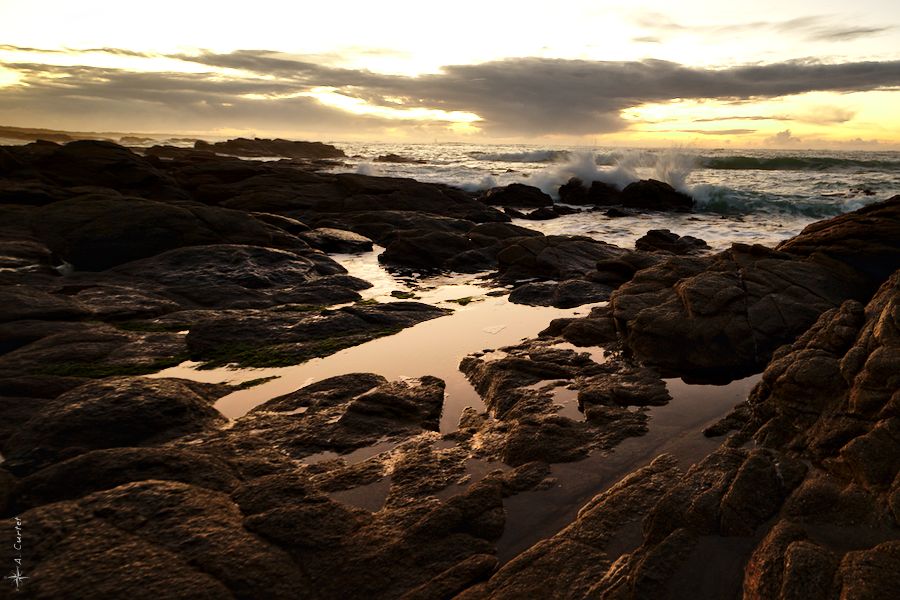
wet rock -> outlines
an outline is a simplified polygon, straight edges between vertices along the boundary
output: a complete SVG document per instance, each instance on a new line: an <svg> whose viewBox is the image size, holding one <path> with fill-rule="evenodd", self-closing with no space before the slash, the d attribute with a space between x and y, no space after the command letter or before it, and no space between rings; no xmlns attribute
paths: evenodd
<svg viewBox="0 0 900 600"><path fill-rule="evenodd" d="M330 253L353 253L368 252L372 250L373 242L368 238L352 232L333 228L317 228L299 235L299 237L308 243L312 247Z"/></svg>
<svg viewBox="0 0 900 600"><path fill-rule="evenodd" d="M371 286L365 281L344 275L345 271L339 264L319 252L308 249L292 252L255 246L223 245L195 246L171 250L152 257L120 265L112 269L112 273L129 276L134 281L151 281L161 286L166 294L179 300L187 307L238 308L266 307L281 304L327 305L358 300L358 291Z"/></svg>
<svg viewBox="0 0 900 600"><path fill-rule="evenodd" d="M30 144L26 146L8 148L20 162L22 169L7 174L15 176L38 176L50 184L69 187L86 186L108 188L126 194L135 194L147 198L163 200L186 200L187 196L170 176L156 168L146 159L117 144L96 140L78 140L63 145L49 144ZM61 192L50 192L55 196Z"/></svg>
<svg viewBox="0 0 900 600"><path fill-rule="evenodd" d="M749 374L763 367L777 347L803 332L823 312L863 293L866 284L860 274L839 263L824 264L813 260L796 260L789 255L761 247L735 244L731 249L712 257L711 262L692 262L668 261L642 271L612 294L610 302L615 317L625 334L625 342L638 358L668 373L689 377L727 380Z"/></svg>
<svg viewBox="0 0 900 600"><path fill-rule="evenodd" d="M336 147L318 142L284 140L284 139L237 138L221 142L211 143L200 140L196 140L194 149L246 157L262 157L281 156L289 158L311 159L334 158L342 158L346 156L344 152Z"/></svg>
<svg viewBox="0 0 900 600"><path fill-rule="evenodd" d="M188 349L196 359L211 360L218 364L235 363L247 366L282 366L299 363L314 357L323 356L377 337L393 334L408 326L445 315L450 311L415 302L394 302L383 304L362 304L331 310L322 310L288 306L278 309L223 312L195 323L186 337Z"/></svg>
<svg viewBox="0 0 900 600"><path fill-rule="evenodd" d="M80 270L96 271L185 246L198 246L222 243L255 245L273 248L304 250L306 244L281 230L261 222L242 212L190 204L176 205L136 198L100 196L95 194L54 203L41 208L38 212L34 225L37 235L57 254Z"/></svg>
<svg viewBox="0 0 900 600"><path fill-rule="evenodd" d="M28 589L35 597L64 597L101 598L115 596L124 588L136 599L169 596L175 585L181 594L197 597L254 598L264 588L272 598L289 598L299 590L312 589L309 580L283 550L268 544L244 529L242 513L226 494L177 482L147 481L134 483L89 495L76 501L55 503L27 511L22 515L35 538L29 549L30 574L34 579Z"/></svg>
<svg viewBox="0 0 900 600"><path fill-rule="evenodd" d="M554 306L560 308L570 308L589 303L599 302L607 300L613 288L603 284L581 279L572 279L561 282L533 282L518 286L509 295L510 302L535 306Z"/></svg>
<svg viewBox="0 0 900 600"><path fill-rule="evenodd" d="M537 544L505 565L485 583L471 588L458 597L465 600L533 597L546 591L556 598L583 598L593 596L595 584L616 571L612 567L619 555L631 549L635 543L633 530L638 529L641 519L652 506L681 475L676 462L671 456L663 455L593 499L580 510L576 519L567 527L552 537Z"/></svg>
<svg viewBox="0 0 900 600"><path fill-rule="evenodd" d="M311 230L307 225L296 219L285 216L262 212L251 212L250 214L256 219L265 223L276 227L294 235Z"/></svg>
<svg viewBox="0 0 900 600"><path fill-rule="evenodd" d="M210 405L218 388L210 389L173 379L154 379L119 377L85 384L66 393L42 407L41 411L8 439L3 449L8 469L23 473L96 449L116 447L158 444L181 436L206 430L224 422L224 418Z"/></svg>
<svg viewBox="0 0 900 600"><path fill-rule="evenodd" d="M521 238L533 238L542 237L540 233L521 227L505 223L484 223L470 227L464 233L455 231L413 230L395 232L387 243L386 251L379 256L379 261L386 264L411 268L436 269L451 270L461 272L476 272L496 268L498 253Z"/></svg>
<svg viewBox="0 0 900 600"><path fill-rule="evenodd" d="M0 322L4 322L33 319L50 320L76 320L87 316L87 311L77 303L66 297L57 296L31 286L21 285L0 286L0 304L4 307L0 317Z"/></svg>
<svg viewBox="0 0 900 600"><path fill-rule="evenodd" d="M595 205L600 206L618 204L622 203L621 192L613 186L599 181L592 181L589 187L585 186L584 182L577 178L573 178L559 188L560 202L573 205Z"/></svg>
<svg viewBox="0 0 900 600"><path fill-rule="evenodd" d="M679 255L689 254L704 250L708 250L709 246L704 240L690 236L680 236L666 229L660 230L650 230L642 237L635 242L635 246L637 250L653 252L664 252Z"/></svg>
<svg viewBox="0 0 900 600"><path fill-rule="evenodd" d="M553 201L551 197L536 187L518 183L514 183L503 187L496 187L486 191L481 197L482 202L492 205L497 205L506 207L527 208L552 207Z"/></svg>
<svg viewBox="0 0 900 600"><path fill-rule="evenodd" d="M469 587L486 579L496 570L498 562L495 556L487 554L476 554L451 567L424 584L412 590L401 596L401 600L429 600L454 598Z"/></svg>
<svg viewBox="0 0 900 600"><path fill-rule="evenodd" d="M327 450L345 452L375 443L381 439L407 436L425 430L436 430L443 402L444 384L438 378L426 377L409 382L389 382L382 377L370 374L356 374L329 378L263 404L236 422L231 435L250 435L274 444L295 456L302 456Z"/></svg>
<svg viewBox="0 0 900 600"><path fill-rule="evenodd" d="M541 338L554 337L560 337L577 346L604 346L611 345L618 340L618 335L615 322L608 307L593 307L589 316L581 318L566 318L554 319L547 328L539 334Z"/></svg>
<svg viewBox="0 0 900 600"><path fill-rule="evenodd" d="M35 394L39 397L55 397L61 388L68 389L83 382L85 378L152 373L179 363L186 357L185 337L173 332L148 332L126 331L110 325L96 323L70 324L58 328L28 327L23 333L38 337L33 341L19 338L16 342L17 348L0 356L0 379L7 381L24 377L29 378L28 395ZM14 322L11 327L20 327L23 322ZM56 390L55 394L47 391Z"/></svg>
<svg viewBox="0 0 900 600"><path fill-rule="evenodd" d="M677 191L669 184L653 179L632 182L621 191L621 202L624 207L664 211L688 212L692 210L694 202L690 196Z"/></svg>
<svg viewBox="0 0 900 600"><path fill-rule="evenodd" d="M239 482L232 469L225 463L212 456L185 449L165 447L144 447L140 448L114 448L91 451L47 467L23 478L19 493L15 499L16 509L21 510L55 502L80 498L95 492L113 488L132 482L151 480L177 481L213 490L228 492L237 487Z"/></svg>
<svg viewBox="0 0 900 600"><path fill-rule="evenodd" d="M381 155L372 160L374 161L372 162L381 163L410 164L425 164L426 161L403 156L391 153L385 155Z"/></svg>
<svg viewBox="0 0 900 600"><path fill-rule="evenodd" d="M598 261L607 259L621 254L622 250L614 246L582 236L560 236L552 235L524 239L510 245L503 249L497 256L499 264L499 277L502 282L513 282L532 278L562 280L574 278L594 270Z"/></svg>

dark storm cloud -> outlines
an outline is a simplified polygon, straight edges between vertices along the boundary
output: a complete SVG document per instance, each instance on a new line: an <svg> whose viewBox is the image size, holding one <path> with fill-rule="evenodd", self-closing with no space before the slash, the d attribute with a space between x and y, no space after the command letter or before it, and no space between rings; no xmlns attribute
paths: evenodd
<svg viewBox="0 0 900 600"><path fill-rule="evenodd" d="M334 68L297 57L261 50L243 50L230 53L169 56L209 67L236 69L247 73L243 78L218 74L149 73L89 67L67 67L28 63L8 63L5 67L18 71L27 85L0 89L0 108L9 107L10 99L38 104L70 115L72 110L121 102L148 110L163 106L168 114L182 112L193 117L204 111L238 115L255 123L290 116L294 121L315 124L318 118L351 129L356 122L370 125L378 121L327 108L306 97L287 98L320 87L334 88L342 94L394 109L415 107L472 112L484 119L479 125L490 134L508 136L555 134L582 135L618 131L629 125L620 115L622 110L645 103L684 99L714 99L737 102L817 91L857 91L900 87L900 61L827 64L806 60L718 69L691 67L660 60L610 62L532 58L517 58L471 65L446 66L440 73L414 77L380 74L362 70ZM835 112L826 115L835 123L845 117ZM272 99L258 100L246 95L262 95ZM383 124L398 125L397 121L382 120Z"/></svg>

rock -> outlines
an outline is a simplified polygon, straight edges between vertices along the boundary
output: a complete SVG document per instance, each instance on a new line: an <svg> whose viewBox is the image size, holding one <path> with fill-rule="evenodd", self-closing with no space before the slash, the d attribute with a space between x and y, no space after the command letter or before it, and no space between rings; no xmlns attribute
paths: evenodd
<svg viewBox="0 0 900 600"><path fill-rule="evenodd" d="M232 469L224 462L211 456L185 449L165 447L144 447L140 448L115 448L95 450L49 466L23 478L15 503L19 511L50 503L80 498L95 492L113 488L132 482L151 480L177 481L213 490L229 492L239 486L239 481Z"/></svg>
<svg viewBox="0 0 900 600"><path fill-rule="evenodd" d="M457 597L461 600L495 599L533 597L546 591L556 598L578 598L591 597L596 585L615 572L614 564L619 556L629 551L634 543L634 531L640 524L640 520L669 487L677 482L681 474L673 457L663 455L593 499L581 509L573 522L554 536L535 545L505 565L484 584L476 585Z"/></svg>
<svg viewBox="0 0 900 600"><path fill-rule="evenodd" d="M344 453L388 439L399 439L428 430L437 430L444 396L444 383L439 379L427 376L416 380L391 382L374 374L351 374L329 378L266 402L235 422L228 435L277 446L280 450L295 458L325 451Z"/></svg>
<svg viewBox="0 0 900 600"><path fill-rule="evenodd" d="M536 187L518 183L513 183L503 187L497 187L489 189L481 196L481 200L487 204L520 208L536 208L552 206L553 202L551 197Z"/></svg>
<svg viewBox="0 0 900 600"><path fill-rule="evenodd" d="M262 157L281 156L291 158L308 159L341 158L346 157L345 153L336 147L318 142L294 141L283 139L237 138L222 142L210 143L200 140L196 140L194 149L246 157Z"/></svg>
<svg viewBox="0 0 900 600"><path fill-rule="evenodd" d="M38 212L34 225L37 234L51 250L80 270L97 271L180 247L223 243L257 245L273 248L302 250L306 246L303 242L279 229L265 224L242 212L199 205L175 205L143 199L89 195L54 203L41 208Z"/></svg>
<svg viewBox="0 0 900 600"><path fill-rule="evenodd" d="M797 236L779 244L777 249L790 254L809 258L828 257L848 266L864 275L869 281L869 289L873 290L890 276L900 264L900 194L882 202L871 204L856 211L809 225Z"/></svg>
<svg viewBox="0 0 900 600"><path fill-rule="evenodd" d="M185 338L192 357L218 364L236 363L246 366L283 366L300 363L314 357L324 356L378 337L392 334L416 323L445 315L450 311L415 302L391 302L393 303L348 306L333 310L292 310L290 306L280 310L248 310L223 313L197 322Z"/></svg>
<svg viewBox="0 0 900 600"><path fill-rule="evenodd" d="M573 178L559 188L560 203L574 205L595 205L600 206L622 204L621 192L613 186L597 181L592 181L590 187L585 186L584 182L577 178Z"/></svg>
<svg viewBox="0 0 900 600"><path fill-rule="evenodd" d="M621 202L624 207L664 211L688 212L692 210L694 202L690 196L677 191L669 184L652 179L631 183L621 191Z"/></svg>
<svg viewBox="0 0 900 600"><path fill-rule="evenodd" d="M371 286L365 281L344 275L344 268L320 252L307 249L294 252L254 246L218 244L206 246L193 246L171 250L152 257L123 264L111 269L113 274L126 275L133 281L150 281L162 286L162 291L188 307L237 308L258 308L284 304L328 305L359 300L357 291Z"/></svg>
<svg viewBox="0 0 900 600"><path fill-rule="evenodd" d="M250 214L256 219L265 223L279 228L291 234L295 235L311 230L308 226L296 219L285 216L262 212L251 212Z"/></svg>
<svg viewBox="0 0 900 600"><path fill-rule="evenodd" d="M297 236L305 241L312 247L328 253L358 253L371 251L374 243L368 238L352 232L333 228L318 228L301 234Z"/></svg>
<svg viewBox="0 0 900 600"><path fill-rule="evenodd" d="M513 282L533 278L559 280L575 278L595 269L597 262L622 254L622 250L614 246L582 236L561 236L551 235L520 240L504 248L497 256L499 267L499 278L501 282Z"/></svg>
<svg viewBox="0 0 900 600"><path fill-rule="evenodd" d="M265 542L244 528L244 516L226 494L173 481L143 481L99 492L77 500L51 504L27 511L21 516L34 537L29 550L29 592L37 597L59 597L106 598L118 595L125 588L133 598L157 598L171 595L174 585L180 594L193 597L254 598L262 588L272 598L290 598L300 590L314 589L308 579L286 552Z"/></svg>
<svg viewBox="0 0 900 600"><path fill-rule="evenodd" d="M19 321L9 325L15 329L24 328L23 334L34 339L20 338L15 343L17 348L0 356L0 379L6 382L7 389L16 389L9 379L20 382L27 381L17 392L38 397L54 397L61 392L83 383L85 378L105 377L115 375L134 375L152 373L182 362L186 356L184 336L170 331L152 331L148 332L128 331L109 325L97 323L68 323L61 327L31 326Z"/></svg>
<svg viewBox="0 0 900 600"><path fill-rule="evenodd" d="M461 592L472 585L487 579L496 570L498 562L496 556L485 554L476 554L451 567L424 584L402 595L400 600L431 600L439 598L454 598Z"/></svg>
<svg viewBox="0 0 900 600"><path fill-rule="evenodd" d="M379 256L379 261L386 264L410 268L451 270L461 272L477 272L491 269L496 266L498 253L521 238L532 238L541 237L540 233L521 227L505 223L484 223L472 227L465 233L442 231L416 230L396 232L387 244L386 251Z"/></svg>
<svg viewBox="0 0 900 600"><path fill-rule="evenodd" d="M15 472L26 473L94 449L156 444L189 434L203 431L223 423L224 419L210 404L214 398L209 389L174 379L155 379L120 377L85 384L62 395L50 403L8 439L3 449L7 467Z"/></svg>
<svg viewBox="0 0 900 600"><path fill-rule="evenodd" d="M608 299L613 287L581 279L572 279L561 282L533 282L518 286L509 295L510 302L535 306L554 306L560 308L570 308L589 303L600 302Z"/></svg>
<svg viewBox="0 0 900 600"><path fill-rule="evenodd" d="M778 346L792 339L810 326L821 313L849 298L860 297L866 290L865 276L840 263L795 259L790 255L760 247L735 244L732 248L711 258L711 262L679 262L668 261L642 271L613 293L610 301L615 319L624 331L626 344L640 359L669 373L688 377L725 380L747 375L762 368Z"/></svg>
<svg viewBox="0 0 900 600"><path fill-rule="evenodd" d="M15 148L13 152L30 175L37 173L49 183L66 187L87 186L107 188L126 194L135 194L143 197L168 201L175 200L186 200L187 196L170 176L154 167L148 160L119 145L107 141L91 140L78 140L61 146L54 144L46 145L37 152L34 144ZM25 174L14 171L10 174ZM61 192L50 192L55 196Z"/></svg>
<svg viewBox="0 0 900 600"><path fill-rule="evenodd" d="M385 155L381 155L372 160L373 162L380 163L413 164L425 164L426 161L398 155L393 153L390 153Z"/></svg>
<svg viewBox="0 0 900 600"><path fill-rule="evenodd" d="M635 241L635 248L638 250L652 252L664 252L679 255L689 254L704 250L708 250L709 246L705 241L691 236L679 236L666 229L661 230L650 230L642 237Z"/></svg>

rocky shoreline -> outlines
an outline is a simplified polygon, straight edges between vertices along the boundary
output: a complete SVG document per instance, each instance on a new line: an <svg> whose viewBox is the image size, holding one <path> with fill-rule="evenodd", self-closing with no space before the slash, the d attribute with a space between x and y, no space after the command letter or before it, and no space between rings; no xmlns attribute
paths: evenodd
<svg viewBox="0 0 900 600"><path fill-rule="evenodd" d="M324 172L320 167L343 154L333 146L281 140L236 140L193 148L155 147L139 153L109 142L38 143L0 148L0 515L27 526L24 597L407 598L884 598L900 596L900 196L814 225L775 248L738 244L715 254L700 240L652 230L631 250L579 236L550 236L510 223L510 214L552 219L568 210L622 212L641 210L690 210L691 199L652 179L619 190L572 180L560 189L562 206L535 188L516 184L479 194L410 180ZM454 432L439 432L446 382L433 376L391 381L376 373L349 373L319 381L263 403L231 423L213 405L235 386L146 376L189 359L210 366L271 367L303 363L451 313L452 309L412 300L368 302L359 294L370 286L328 255L373 250L386 267L420 273L444 271L479 273L516 303L561 307L592 306L589 316L554 320L536 339L468 355L459 365L487 410L466 409ZM561 486L554 466L599 458L647 432L653 407L678 408L665 378L720 385L760 372L761 380L731 413L704 429L714 448L693 465L665 453L640 463L593 493L567 526L500 564L497 554L512 502L540 497ZM286 157L275 161L251 161L228 155ZM573 410L561 410L560 394L571 396Z"/></svg>

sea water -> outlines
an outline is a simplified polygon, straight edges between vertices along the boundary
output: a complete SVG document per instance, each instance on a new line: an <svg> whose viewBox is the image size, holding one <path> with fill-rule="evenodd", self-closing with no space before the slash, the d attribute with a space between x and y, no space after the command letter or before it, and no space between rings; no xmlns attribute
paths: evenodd
<svg viewBox="0 0 900 600"><path fill-rule="evenodd" d="M515 221L545 233L586 235L628 248L649 229L670 229L676 233L704 238L715 249L725 248L733 242L775 244L800 232L809 223L848 212L900 193L900 152L699 149L673 148L652 150L514 145L346 143L333 142L350 157L332 171L409 178L427 182L441 183L473 191L515 183L535 185L556 199L559 186L576 176L584 181L603 181L621 188L638 179L654 178L668 183L696 199L696 211L692 214L645 213L613 220L597 212L585 212L548 221ZM396 163L378 162L377 157L394 154L416 162Z"/></svg>

